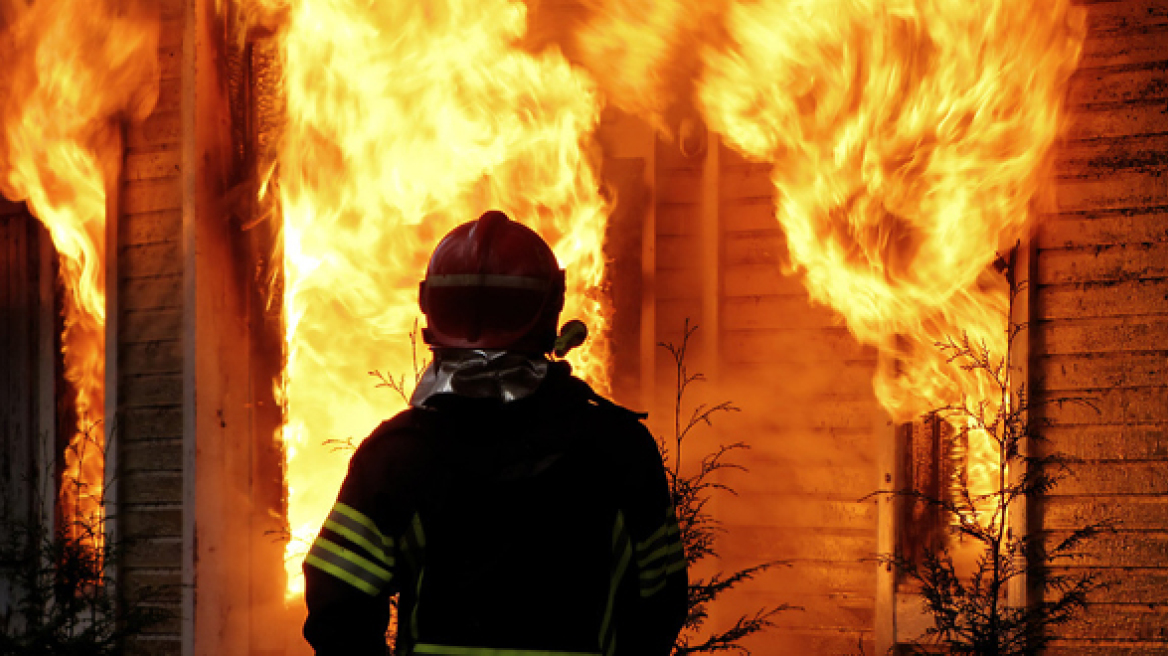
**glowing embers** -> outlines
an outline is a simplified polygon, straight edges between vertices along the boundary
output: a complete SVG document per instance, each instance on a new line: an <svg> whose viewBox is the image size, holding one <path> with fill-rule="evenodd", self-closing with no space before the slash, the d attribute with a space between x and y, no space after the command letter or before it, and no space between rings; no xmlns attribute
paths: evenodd
<svg viewBox="0 0 1168 656"><path fill-rule="evenodd" d="M284 297L287 359L281 399L284 403L290 542L287 562L290 594L299 593L301 557L327 514L346 469L349 452L325 441L358 441L403 405L403 399L368 374L372 370L409 381L418 363L409 336L418 317L416 290L430 250L447 230L493 207L534 228L551 244L568 275L567 317L584 318L594 335L604 334L601 247L607 212L586 148L601 106L591 81L553 49L532 53L520 47L527 23L524 3L505 0L448 0L426 3L301 0L290 4L279 34L287 113L275 186L283 216ZM604 388L606 359L601 338L573 359L577 371Z"/></svg>
<svg viewBox="0 0 1168 656"><path fill-rule="evenodd" d="M100 543L104 473L105 263L106 188L114 183L122 151L120 122L147 117L154 105L158 91L159 68L157 55L159 28L157 13L134 1L46 0L30 3L17 0L0 0L0 41L6 44L0 55L0 193L11 200L25 201L32 213L46 225L60 258L60 274L66 293L63 343L65 376L75 391L76 432L66 450L60 502L63 523L77 533L90 532Z"/></svg>

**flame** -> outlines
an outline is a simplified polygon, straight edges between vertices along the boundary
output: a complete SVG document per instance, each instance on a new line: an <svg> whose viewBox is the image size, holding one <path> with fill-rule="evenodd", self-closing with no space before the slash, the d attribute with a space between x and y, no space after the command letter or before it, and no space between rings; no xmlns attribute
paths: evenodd
<svg viewBox="0 0 1168 656"><path fill-rule="evenodd" d="M300 562L328 511L345 472L350 453L324 442L361 438L405 403L393 390L380 389L369 374L374 369L411 387L419 345L411 337L418 318L416 293L431 249L449 229L495 207L536 229L552 245L570 280L565 315L582 317L596 335L604 331L601 246L608 211L585 143L597 124L601 102L593 84L554 49L525 52L526 6L510 0L447 0L432 2L355 2L344 0L304 0L258 8L284 17L279 36L287 109L275 180L282 209L287 361L281 396L286 410L285 440L290 539L287 562L290 596L301 592ZM606 358L602 339L593 338L590 349L573 361L576 371L604 389Z"/></svg>
<svg viewBox="0 0 1168 656"><path fill-rule="evenodd" d="M65 377L75 392L76 430L65 453L59 502L63 524L77 537L101 547L104 487L105 257L106 188L115 181L121 154L121 122L125 119L144 119L157 99L159 22L156 14L133 2L80 0L0 0L0 137L0 191L11 200L23 201L48 230L60 259L60 276L66 294L63 342Z"/></svg>
<svg viewBox="0 0 1168 656"><path fill-rule="evenodd" d="M763 0L732 5L726 18L730 47L707 46L698 100L712 126L733 146L754 159L774 163L772 178L777 194L777 218L786 233L792 265L803 273L811 298L838 310L857 339L899 360L899 372L875 380L876 395L893 416L903 421L935 408L961 403L986 403L991 414L1004 399L986 376L952 367L935 343L965 336L999 358L1005 354L1009 285L990 268L996 257L1026 235L1048 153L1060 129L1062 98L1082 44L1082 15L1065 0ZM997 490L997 452L995 440L983 433L970 435L970 492Z"/></svg>

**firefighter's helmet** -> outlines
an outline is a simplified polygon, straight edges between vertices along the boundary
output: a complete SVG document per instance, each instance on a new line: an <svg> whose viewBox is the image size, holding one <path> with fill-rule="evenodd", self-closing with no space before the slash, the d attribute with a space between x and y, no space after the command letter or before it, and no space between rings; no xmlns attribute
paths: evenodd
<svg viewBox="0 0 1168 656"><path fill-rule="evenodd" d="M538 234L499 211L488 211L476 220L458 226L445 236L434 250L419 290L420 307L428 322L423 334L425 342L436 347L510 350L545 354L554 347L558 318L564 303L564 276L551 249Z"/></svg>

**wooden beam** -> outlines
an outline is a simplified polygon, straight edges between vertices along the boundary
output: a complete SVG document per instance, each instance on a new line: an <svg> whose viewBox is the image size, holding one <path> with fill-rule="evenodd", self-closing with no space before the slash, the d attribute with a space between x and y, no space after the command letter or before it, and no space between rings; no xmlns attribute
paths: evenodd
<svg viewBox="0 0 1168 656"><path fill-rule="evenodd" d="M872 424L876 437L877 452L876 457L878 478L877 485L877 554L881 557L889 557L896 553L897 520L899 500L894 494L901 488L900 465L902 461L902 441L898 432L898 424L876 403ZM897 615L896 571L890 562L877 562L875 602L875 654L889 654L896 643L897 635L896 619ZM889 348L878 356L878 375L891 375L899 365Z"/></svg>

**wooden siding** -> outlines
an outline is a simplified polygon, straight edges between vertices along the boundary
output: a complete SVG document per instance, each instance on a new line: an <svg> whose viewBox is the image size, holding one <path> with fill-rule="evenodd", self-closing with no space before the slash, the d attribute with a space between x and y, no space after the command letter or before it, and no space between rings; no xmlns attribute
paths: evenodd
<svg viewBox="0 0 1168 656"><path fill-rule="evenodd" d="M858 344L831 310L811 303L799 276L783 274L786 242L774 216L774 194L769 165L750 163L724 147L720 154L719 212L721 233L720 353L722 363L717 392L741 407L743 412L719 418L722 441L745 440L751 448L738 458L750 471L729 473L725 479L740 495L720 499L715 510L728 530L721 544L721 566L728 571L774 559L788 562L745 585L717 611L715 619L724 626L739 615L784 602L803 607L777 615L778 627L748 642L755 654L847 654L874 651L876 519L875 503L859 500L877 488L875 423L881 412L872 392L875 352Z"/></svg>
<svg viewBox="0 0 1168 656"><path fill-rule="evenodd" d="M145 122L128 127L120 193L117 254L118 288L117 330L118 412L113 430L118 463L120 529L130 546L121 563L121 580L129 591L149 586L156 602L172 615L172 620L154 628L127 647L133 654L176 654L180 653L182 505L182 286L181 105L182 1L164 0L160 3L162 28L159 50L162 74L158 104Z"/></svg>
<svg viewBox="0 0 1168 656"><path fill-rule="evenodd" d="M1037 299L1033 329L1035 391L1047 405L1041 410L1047 447L1080 460L1041 506L1039 520L1045 535L1054 540L1087 523L1114 520L1118 530L1085 545L1083 557L1070 566L1076 572L1094 574L1110 585L1095 594L1083 618L1057 630L1051 654L1147 654L1168 652L1168 446L1168 178L1168 45L1168 4L1161 0L1122 0L1087 3L1089 34L1080 66L1069 89L1071 128L1056 157L1056 209L1042 218L1037 235Z"/></svg>

